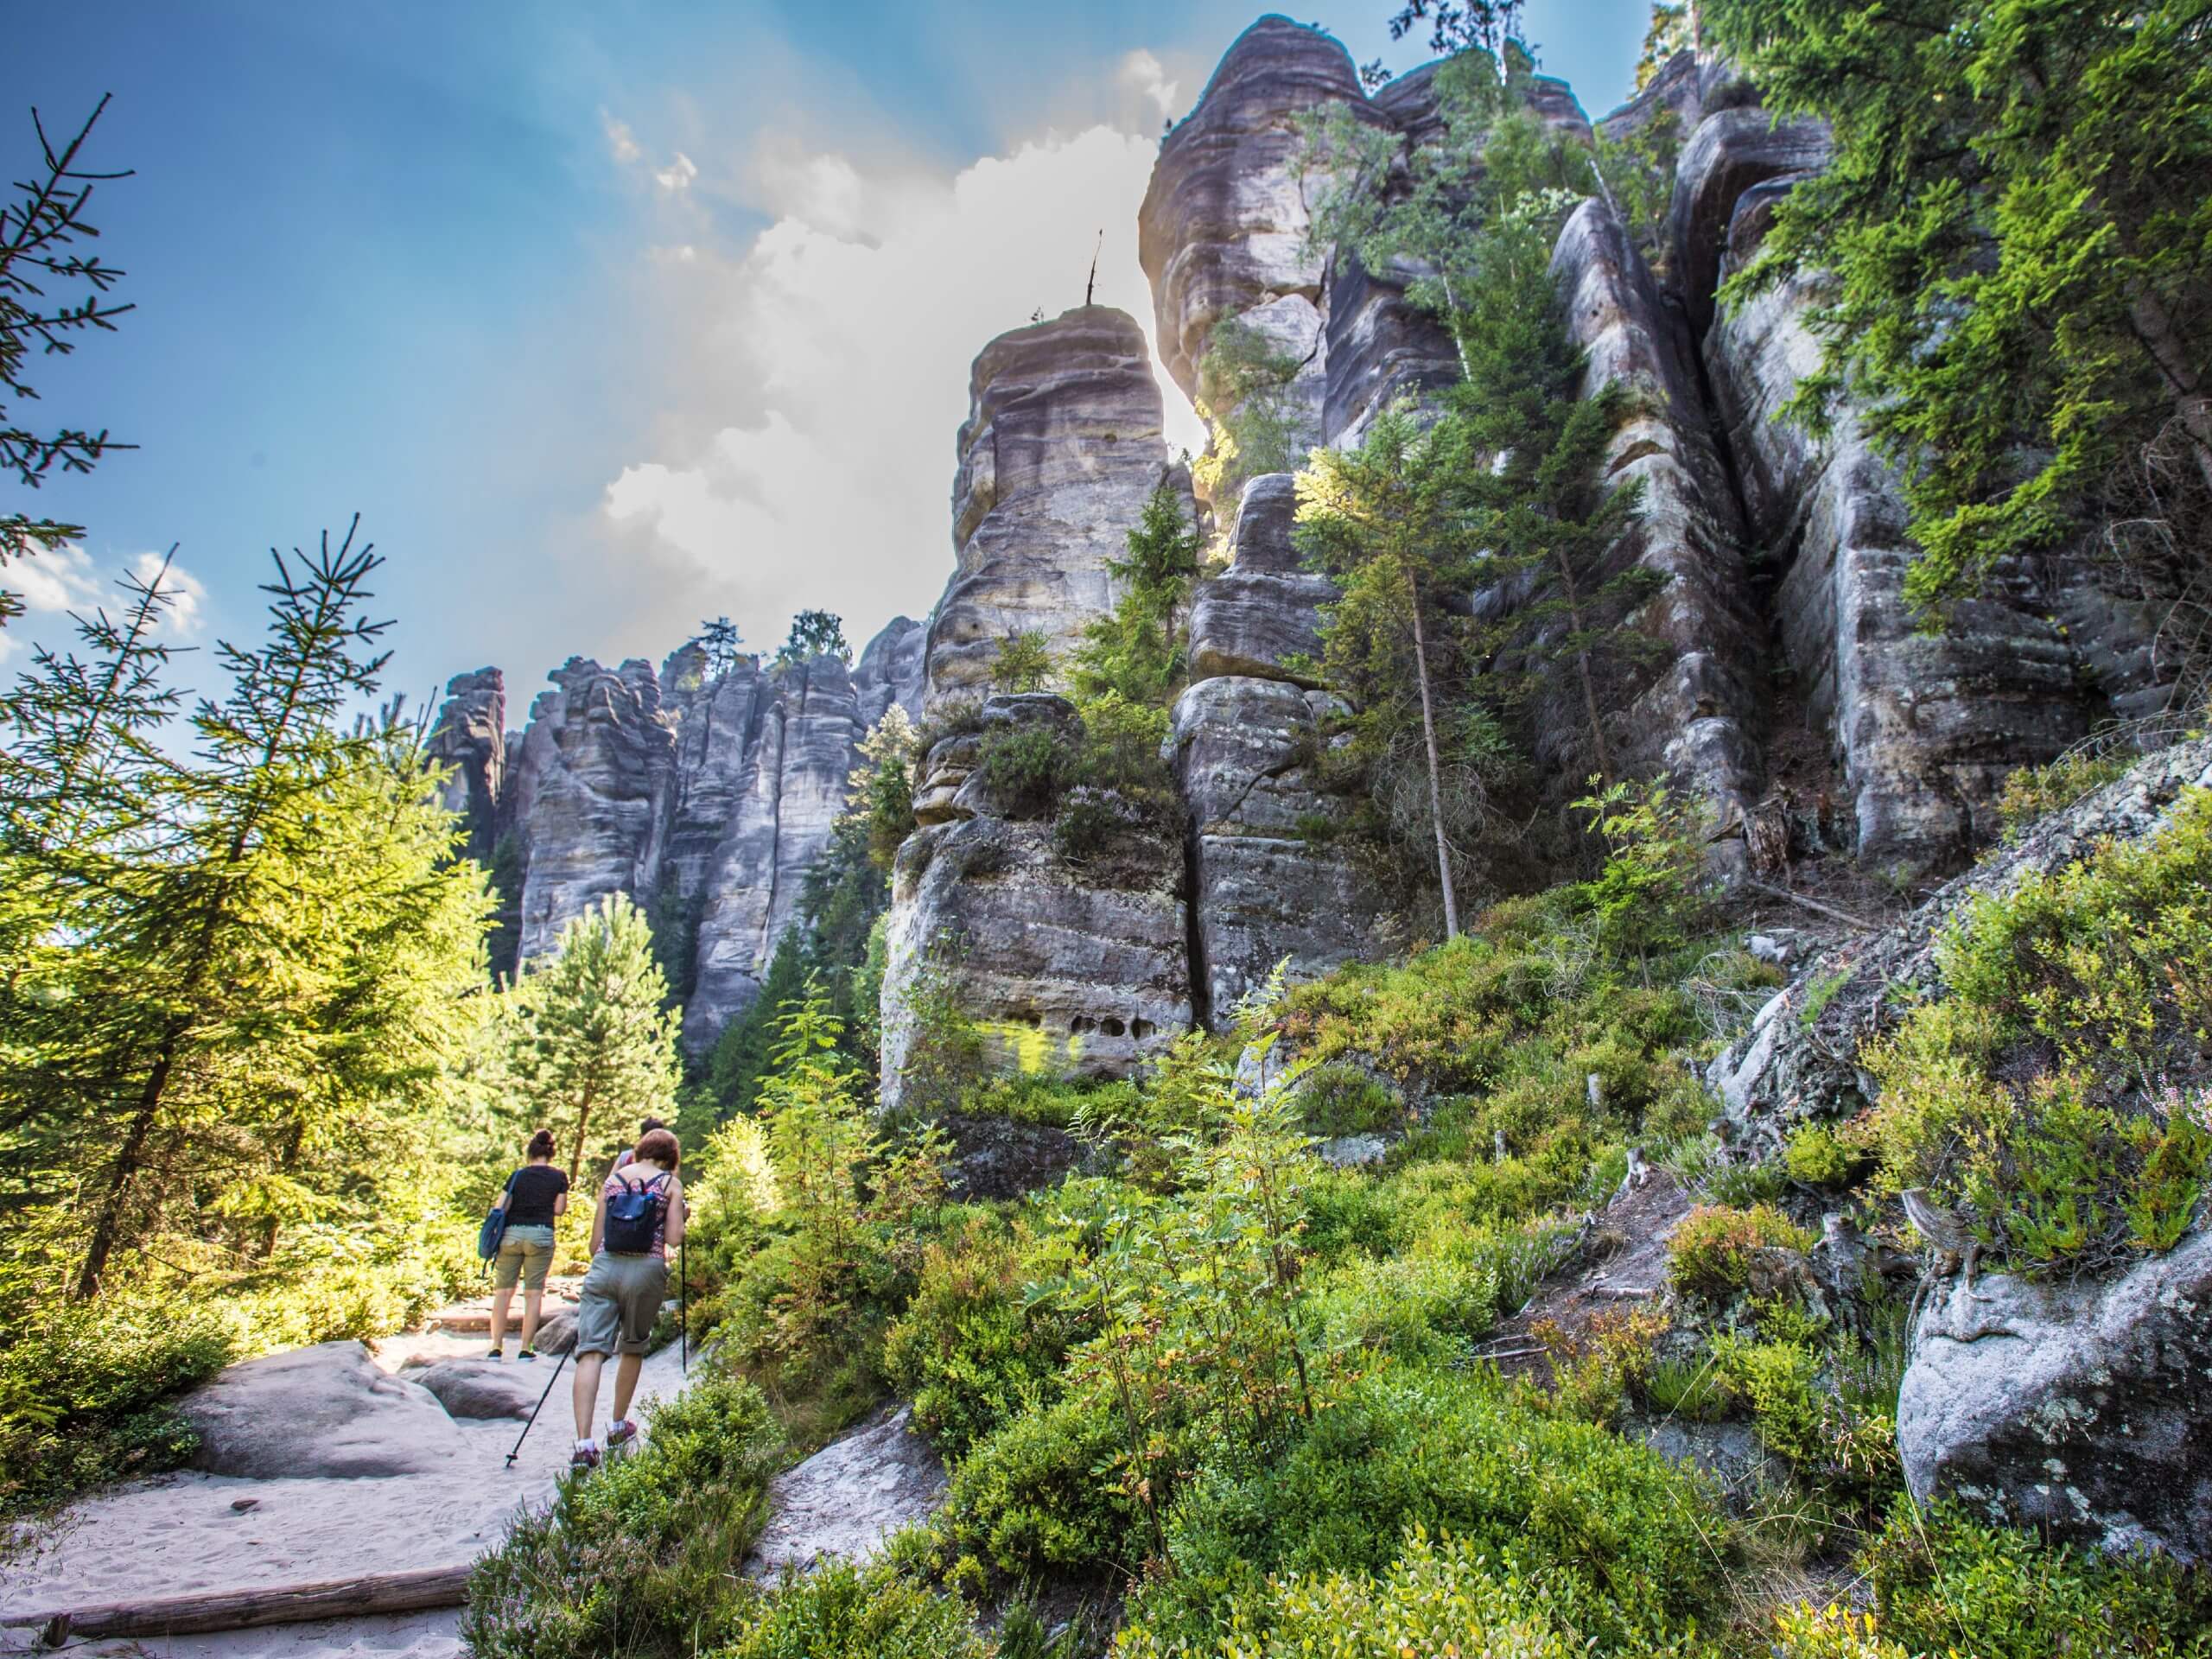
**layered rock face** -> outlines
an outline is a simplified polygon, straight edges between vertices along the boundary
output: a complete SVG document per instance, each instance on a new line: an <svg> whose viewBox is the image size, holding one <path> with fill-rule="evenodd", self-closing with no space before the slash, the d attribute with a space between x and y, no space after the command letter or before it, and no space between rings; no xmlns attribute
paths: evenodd
<svg viewBox="0 0 2212 1659"><path fill-rule="evenodd" d="M1703 346L1727 445L1737 460L1750 535L1782 572L1774 608L1780 652L1802 686L1813 724L1830 737L1862 861L1910 873L1950 866L1992 836L1992 803L2012 769L2048 760L2080 738L2112 701L2143 700L2150 663L2135 633L2145 619L2109 606L2079 571L2056 597L2036 571L2008 567L1933 630L1907 606L1903 582L1912 559L1899 480L1845 407L1825 442L1782 416L1781 409L1820 358L1804 317L1815 300L1807 279L1784 281L1730 313L1716 306L1716 287L1757 255L1777 200L1827 157L1826 134L1805 123L1775 125L1764 110L1736 108L1707 116L1692 135L1679 163L1672 213L1675 268L1694 320L1707 327ZM2099 629L2077 640L2063 617L2083 610L2098 619Z"/></svg>
<svg viewBox="0 0 2212 1659"><path fill-rule="evenodd" d="M1273 474L1246 485L1230 534L1231 567L1198 588L1190 620L1192 683L1176 703L1172 738L1177 780L1188 819L1193 988L1200 1017L1217 1028L1283 959L1303 976L1375 951L1376 904L1342 851L1331 846L1322 831L1344 817L1345 804L1319 785L1317 763L1333 699L1311 685L1309 663L1319 653L1319 611L1335 594L1331 582L1302 570L1292 537L1295 504L1292 476Z"/></svg>
<svg viewBox="0 0 2212 1659"><path fill-rule="evenodd" d="M1158 832L1133 825L1100 855L1070 860L1055 847L1051 799L1010 793L976 760L995 738L1033 732L1071 742L1080 725L1074 707L1050 693L993 696L982 706L982 731L940 741L925 761L917 810L925 824L901 846L895 868L882 1001L882 1098L887 1108L902 1104L939 1058L939 1046L965 1038L980 1039L984 1065L997 1071L1047 1069L1082 1076L1119 1076L1190 1027L1192 1014L1180 850ZM962 1033L946 1029L955 1010Z"/></svg>
<svg viewBox="0 0 2212 1659"><path fill-rule="evenodd" d="M1125 537L1153 491L1170 477L1160 392L1148 367L1146 337L1133 318L1110 308L1090 307L997 337L974 360L969 416L960 429L952 504L957 572L935 611L923 650L929 707L988 694L1000 645L1012 635L1040 633L1056 659L1071 652L1088 622L1111 608L1108 562L1126 555Z"/></svg>
<svg viewBox="0 0 2212 1659"><path fill-rule="evenodd" d="M448 804L467 814L470 850L480 858L510 836L521 860L519 952L523 961L552 950L565 923L619 892L647 910L679 967L688 1043L702 1046L751 1001L777 941L795 919L806 871L819 856L844 799L859 741L892 705L919 713L922 626L901 617L871 641L852 670L834 656L779 669L747 656L715 675L696 645L676 652L659 669L637 659L613 669L572 658L534 702L526 731L492 747L505 696L497 670L455 677L433 737L432 753L457 768Z"/></svg>

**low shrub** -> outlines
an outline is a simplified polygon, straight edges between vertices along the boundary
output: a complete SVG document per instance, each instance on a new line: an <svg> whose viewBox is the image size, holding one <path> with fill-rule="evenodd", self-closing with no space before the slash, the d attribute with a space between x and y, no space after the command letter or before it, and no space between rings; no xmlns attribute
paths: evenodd
<svg viewBox="0 0 2212 1659"><path fill-rule="evenodd" d="M1268 1577L1388 1573L1412 1528L1445 1535L1522 1575L1544 1574L1549 1599L1572 1609L1572 1627L1599 1654L1643 1655L1684 1622L1709 1613L1717 1594L1726 1524L1705 1487L1643 1446L1516 1402L1494 1376L1395 1366L1362 1378L1281 1459L1264 1467L1219 1466L1204 1470L1171 1513L1168 1532L1174 1573L1147 1583L1130 1603L1131 1623L1164 1647L1210 1651L1236 1610L1264 1610Z"/></svg>
<svg viewBox="0 0 2212 1659"><path fill-rule="evenodd" d="M583 1656L618 1653L645 1659L693 1655L737 1630L753 1594L738 1573L766 1516L766 1484L783 1440L763 1395L746 1381L710 1374L698 1377L681 1396L649 1408L641 1448L593 1474L566 1478L550 1510L522 1513L500 1548L480 1560L470 1580L462 1637L478 1659L582 1659Z"/></svg>
<svg viewBox="0 0 2212 1659"><path fill-rule="evenodd" d="M1894 1036L1862 1057L1882 1091L1867 1126L1886 1188L1923 1187L1960 1212L1993 1261L2029 1274L2101 1268L2171 1248L2190 1227L2212 1179L2212 1113L2200 1088L2212 1075L2212 909L2202 898L2212 878L2212 791L2188 797L2163 835L2138 845L2104 844L2085 860L2054 874L2028 875L2008 894L1982 897L1938 942L1943 995L1914 1007Z"/></svg>
<svg viewBox="0 0 2212 1659"><path fill-rule="evenodd" d="M1389 1127L1401 1115L1402 1106L1395 1092L1354 1065L1338 1064L1317 1067L1304 1078L1297 1100L1306 1127L1315 1135L1328 1137L1376 1132Z"/></svg>
<svg viewBox="0 0 2212 1659"><path fill-rule="evenodd" d="M1046 723L997 724L986 728L979 749L979 768L985 782L995 796L1014 810L1039 812L1046 809L1065 782L1074 758L1062 732Z"/></svg>
<svg viewBox="0 0 2212 1659"><path fill-rule="evenodd" d="M2039 819L2063 810L2124 774L2139 756L2117 745L2104 753L2071 753L2041 766L2020 767L2008 776L1996 807L2004 838L2012 841Z"/></svg>
<svg viewBox="0 0 2212 1659"><path fill-rule="evenodd" d="M1814 1235L1793 1224L1772 1205L1762 1204L1746 1210L1721 1205L1700 1205L1684 1217L1669 1242L1669 1271L1671 1282L1683 1294L1719 1304L1756 1286L1761 1276L1762 1258L1770 1251L1803 1252L1812 1248Z"/></svg>
<svg viewBox="0 0 2212 1659"><path fill-rule="evenodd" d="M1801 1125L1790 1136L1784 1149L1783 1166L1790 1179L1816 1189L1839 1190L1852 1185L1867 1172L1872 1161L1862 1144L1827 1125L1809 1122Z"/></svg>
<svg viewBox="0 0 2212 1659"><path fill-rule="evenodd" d="M235 1341L215 1309L186 1301L125 1301L114 1297L87 1304L28 1300L18 1304L0 1358L0 1521L53 1510L78 1494L106 1482L177 1467L197 1448L197 1437L174 1408L175 1396L207 1380L232 1359Z"/></svg>
<svg viewBox="0 0 2212 1659"><path fill-rule="evenodd" d="M1136 1510L1105 1472L1122 1444L1122 1431L1106 1400L1075 1394L1014 1418L976 1444L955 1470L936 1529L940 1545L954 1557L971 1557L982 1565L1015 1577L1084 1571L1141 1558L1142 1535Z"/></svg>
<svg viewBox="0 0 2212 1659"><path fill-rule="evenodd" d="M2108 1557L2089 1549L2046 1544L2027 1531L1983 1524L1956 1506L1941 1503L1920 1510L1901 1497L1891 1510L1888 1523L1860 1560L1874 1586L1881 1637L1904 1653L1970 1651L1980 1659L2046 1659L2060 1654L2128 1656L2130 1659L2198 1659L2212 1652L2212 1581L2158 1557Z"/></svg>
<svg viewBox="0 0 2212 1659"><path fill-rule="evenodd" d="M976 1629L969 1609L958 1597L915 1583L886 1567L866 1571L844 1562L829 1562L744 1601L735 1616L742 1633L707 1652L706 1659L988 1659L991 1649Z"/></svg>
<svg viewBox="0 0 2212 1659"><path fill-rule="evenodd" d="M883 1368L894 1389L912 1402L914 1421L949 1458L959 1458L980 1440L1018 1414L1037 1408L1054 1393L1059 1364L1075 1333L1069 1322L1048 1307L1027 1306L1023 1293L1027 1275L1019 1240L996 1227L977 1225L956 1239L927 1246L915 1293L885 1337Z"/></svg>

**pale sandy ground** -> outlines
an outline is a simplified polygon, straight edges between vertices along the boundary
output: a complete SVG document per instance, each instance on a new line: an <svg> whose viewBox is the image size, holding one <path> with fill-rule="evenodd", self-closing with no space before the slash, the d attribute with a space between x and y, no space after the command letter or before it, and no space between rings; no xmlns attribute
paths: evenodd
<svg viewBox="0 0 2212 1659"><path fill-rule="evenodd" d="M469 1562L495 1546L522 1505L548 1503L574 1444L569 1385L573 1369L564 1370L512 1471L503 1463L522 1426L518 1421L461 1421L468 1447L441 1472L379 1479L244 1479L187 1472L124 1486L74 1506L55 1535L0 1574L0 1617L93 1605L348 1577ZM108 1656L142 1651L158 1659L213 1659L213 1655L292 1659L443 1659L459 1652L455 1613L432 1613L387 1619L339 1621L194 1637L72 1646L71 1653ZM482 1339L429 1337L393 1338L380 1346L378 1363L394 1370L411 1351L482 1351ZM673 1346L647 1358L639 1389L640 1402L675 1394L682 1384L678 1352ZM604 1430L613 1389L611 1363L601 1383L596 1430ZM0 1651L20 1651L26 1643L20 1632L0 1634ZM548 1357L522 1370L550 1377L555 1363ZM239 1498L257 1500L248 1511L232 1508Z"/></svg>

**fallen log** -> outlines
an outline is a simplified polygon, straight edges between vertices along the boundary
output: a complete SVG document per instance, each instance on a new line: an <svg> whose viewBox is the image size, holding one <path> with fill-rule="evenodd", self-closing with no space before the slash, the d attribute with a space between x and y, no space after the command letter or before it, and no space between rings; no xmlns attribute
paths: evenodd
<svg viewBox="0 0 2212 1659"><path fill-rule="evenodd" d="M278 1585L5 1617L0 1626L37 1629L43 1644L53 1648L77 1639L198 1634L328 1618L419 1611L462 1605L471 1567L458 1565L307 1584Z"/></svg>

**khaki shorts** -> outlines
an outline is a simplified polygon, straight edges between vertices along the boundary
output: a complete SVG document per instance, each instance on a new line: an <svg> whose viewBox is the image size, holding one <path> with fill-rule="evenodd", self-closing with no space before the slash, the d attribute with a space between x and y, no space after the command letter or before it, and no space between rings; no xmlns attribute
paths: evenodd
<svg viewBox="0 0 2212 1659"><path fill-rule="evenodd" d="M494 1263L493 1285L498 1289L512 1288L519 1277L526 1291L542 1292L555 1254L555 1231L550 1225L524 1224L506 1227Z"/></svg>
<svg viewBox="0 0 2212 1659"><path fill-rule="evenodd" d="M666 1292L669 1270L664 1257L652 1255L617 1255L603 1251L594 1255L582 1287L575 1351L575 1354L644 1354Z"/></svg>

